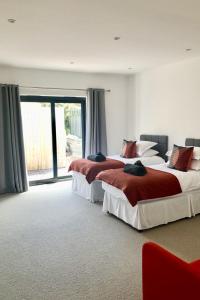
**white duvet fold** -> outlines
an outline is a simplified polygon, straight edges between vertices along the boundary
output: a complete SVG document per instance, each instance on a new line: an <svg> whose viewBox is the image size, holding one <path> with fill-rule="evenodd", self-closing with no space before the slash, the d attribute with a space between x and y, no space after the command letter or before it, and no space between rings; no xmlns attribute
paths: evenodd
<svg viewBox="0 0 200 300"><path fill-rule="evenodd" d="M164 159L162 159L162 158L158 156L146 157L141 157L131 158L127 159L129 158L125 158L121 157L118 153L118 155L106 156L109 158L118 160L124 162L126 164L131 163L129 164L134 164L135 162L139 160L146 166L158 164L162 164L164 163Z"/></svg>

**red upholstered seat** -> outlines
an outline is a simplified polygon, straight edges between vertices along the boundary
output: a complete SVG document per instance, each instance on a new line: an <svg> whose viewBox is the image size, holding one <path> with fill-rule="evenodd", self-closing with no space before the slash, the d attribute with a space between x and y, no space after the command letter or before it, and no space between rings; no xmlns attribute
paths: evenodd
<svg viewBox="0 0 200 300"><path fill-rule="evenodd" d="M150 242L143 245L143 249L142 258L143 259L142 264L143 290L143 300L200 300L200 260L190 263L185 262L166 250L159 246Z"/></svg>
<svg viewBox="0 0 200 300"><path fill-rule="evenodd" d="M196 260L198 261L195 261L191 263L190 264L193 270L198 274L199 274L200 277L200 260Z"/></svg>

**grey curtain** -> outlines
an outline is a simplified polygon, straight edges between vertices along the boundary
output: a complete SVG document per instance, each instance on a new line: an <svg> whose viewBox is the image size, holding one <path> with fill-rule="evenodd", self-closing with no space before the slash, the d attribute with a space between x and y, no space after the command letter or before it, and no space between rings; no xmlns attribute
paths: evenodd
<svg viewBox="0 0 200 300"><path fill-rule="evenodd" d="M10 85L0 84L0 193L5 193L9 192L13 193L18 192L25 192L28 188L25 163L24 147L21 116L20 103L19 90L18 86L14 85Z"/></svg>
<svg viewBox="0 0 200 300"><path fill-rule="evenodd" d="M96 154L97 152L101 152L105 155L107 155L107 141L106 128L105 105L105 91L102 89L94 89L90 88L88 91L87 107L86 114L86 143L85 154L86 158L88 154Z"/></svg>

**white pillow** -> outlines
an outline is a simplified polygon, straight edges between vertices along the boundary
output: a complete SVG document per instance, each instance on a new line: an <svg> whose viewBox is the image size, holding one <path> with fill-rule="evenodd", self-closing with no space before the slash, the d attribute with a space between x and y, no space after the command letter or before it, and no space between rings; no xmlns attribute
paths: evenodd
<svg viewBox="0 0 200 300"><path fill-rule="evenodd" d="M149 141L139 141L136 143L137 155L139 156L143 156L144 153L148 150L156 145L157 145L157 143Z"/></svg>
<svg viewBox="0 0 200 300"><path fill-rule="evenodd" d="M193 160L200 160L200 147L194 147L193 152ZM172 150L169 150L166 154L166 156L170 157L172 153Z"/></svg>
<svg viewBox="0 0 200 300"><path fill-rule="evenodd" d="M193 154L193 159L196 160L200 160L200 147L194 147Z"/></svg>
<svg viewBox="0 0 200 300"><path fill-rule="evenodd" d="M140 157L151 157L157 155L159 152L153 149L147 149L149 150L145 151L145 153L142 153L144 154Z"/></svg>
<svg viewBox="0 0 200 300"><path fill-rule="evenodd" d="M199 171L200 169L200 160L193 159L191 163L191 165L190 169Z"/></svg>

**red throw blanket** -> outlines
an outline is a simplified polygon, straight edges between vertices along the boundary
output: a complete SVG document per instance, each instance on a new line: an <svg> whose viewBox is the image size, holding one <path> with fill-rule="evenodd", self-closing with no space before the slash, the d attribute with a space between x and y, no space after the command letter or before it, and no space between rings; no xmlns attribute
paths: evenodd
<svg viewBox="0 0 200 300"><path fill-rule="evenodd" d="M70 164L69 171L74 171L79 172L86 176L86 180L87 180L89 184L93 181L94 181L96 177L100 172L105 170L122 168L124 167L124 163L120 161L112 159L106 159L106 161L100 162L96 162L85 159L79 159L74 161Z"/></svg>
<svg viewBox="0 0 200 300"><path fill-rule="evenodd" d="M123 191L132 206L136 205L138 201L158 198L170 196L181 193L182 192L180 184L177 178L172 174L163 171L155 170L150 168L146 168L147 172L146 176L135 176L124 172L123 169L111 170L103 171L97 175L97 179L101 180Z"/></svg>

